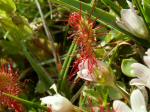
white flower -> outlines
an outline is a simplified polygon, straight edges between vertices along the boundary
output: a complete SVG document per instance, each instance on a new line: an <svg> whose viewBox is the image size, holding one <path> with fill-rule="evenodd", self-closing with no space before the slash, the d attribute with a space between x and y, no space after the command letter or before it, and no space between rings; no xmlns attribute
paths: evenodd
<svg viewBox="0 0 150 112"><path fill-rule="evenodd" d="M96 61L92 63L90 59L84 59L86 60L82 60L81 64L80 62L78 66L79 71L77 73L78 77L83 79L87 81L93 82L97 82L105 85L110 85L112 86L114 82L113 83L114 79L113 76L110 71L108 67L104 62L98 60L94 60ZM90 69L91 68L93 69Z"/></svg>
<svg viewBox="0 0 150 112"><path fill-rule="evenodd" d="M117 100L113 102L113 107L115 112L147 112L146 107L146 106L143 94L139 91L141 90L135 89L137 90L134 90L131 94L130 98L131 108L128 107L127 104L124 103L124 102Z"/></svg>
<svg viewBox="0 0 150 112"><path fill-rule="evenodd" d="M54 96L47 96L40 99L41 100L41 104L46 104L48 108L49 106L52 110L52 112L73 112L74 108L71 102L67 99L59 94L55 94Z"/></svg>
<svg viewBox="0 0 150 112"><path fill-rule="evenodd" d="M150 90L150 49L148 49L146 53L147 55L148 56L144 56L143 59L145 63L147 66L144 65L139 63L134 63L130 66L134 69L130 71L135 74L138 78L133 79L130 81L130 85L143 86L145 86L149 88Z"/></svg>
<svg viewBox="0 0 150 112"><path fill-rule="evenodd" d="M143 19L141 18L143 17L138 16L136 13L136 12L132 6L132 4L128 2L128 3L130 7L130 9L122 9L121 12L121 18L116 22L118 26L129 32L138 37L141 38L145 39L149 37L148 36L149 34L146 26Z"/></svg>
<svg viewBox="0 0 150 112"><path fill-rule="evenodd" d="M94 74L89 71L89 61L87 58L86 60L82 60L81 64L80 62L78 66L79 71L77 72L78 76L79 77L88 81L95 81L96 79L94 75ZM94 66L94 65L93 64L93 66Z"/></svg>

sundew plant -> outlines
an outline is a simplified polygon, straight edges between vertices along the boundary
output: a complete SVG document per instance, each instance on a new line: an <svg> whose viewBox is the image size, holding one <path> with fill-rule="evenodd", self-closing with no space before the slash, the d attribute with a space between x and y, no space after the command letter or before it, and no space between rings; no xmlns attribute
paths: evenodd
<svg viewBox="0 0 150 112"><path fill-rule="evenodd" d="M150 110L150 28L150 0L0 0L0 112L149 112Z"/></svg>

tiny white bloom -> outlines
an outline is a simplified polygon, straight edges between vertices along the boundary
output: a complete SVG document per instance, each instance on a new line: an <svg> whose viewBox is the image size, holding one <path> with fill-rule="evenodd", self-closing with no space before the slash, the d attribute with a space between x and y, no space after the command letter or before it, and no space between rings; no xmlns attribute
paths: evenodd
<svg viewBox="0 0 150 112"><path fill-rule="evenodd" d="M88 66L89 62L87 61L89 61L87 58L86 60L82 60L81 64L80 62L78 66L79 71L77 72L78 76L79 77L88 81L95 81L96 79L94 75L94 74L89 71L89 66L88 68L89 64Z"/></svg>
<svg viewBox="0 0 150 112"><path fill-rule="evenodd" d="M46 104L48 108L49 107L50 107L52 111L53 112L73 112L74 108L72 104L68 99L64 97L59 94L55 94L54 96L47 96L40 99L41 100L41 104Z"/></svg>
<svg viewBox="0 0 150 112"><path fill-rule="evenodd" d="M146 26L143 19L142 18L142 17L137 15L136 12L133 7L131 3L128 1L128 3L130 7L130 9L122 9L121 12L121 18L116 21L117 25L124 29L125 30L140 38L146 39L147 37L148 39L149 34Z"/></svg>
<svg viewBox="0 0 150 112"><path fill-rule="evenodd" d="M146 107L146 106L143 94L141 93L139 89L134 90L131 94L130 98L131 108L130 108L127 106L128 105L123 102L119 100L115 100L113 103L113 108L115 112L147 112Z"/></svg>
<svg viewBox="0 0 150 112"><path fill-rule="evenodd" d="M140 63L134 63L130 66L134 69L130 71L135 74L138 78L135 78L130 81L130 85L143 86L145 86L149 88L150 90L150 49L148 49L146 53L147 55L143 57L143 59L145 63L147 66L144 65Z"/></svg>

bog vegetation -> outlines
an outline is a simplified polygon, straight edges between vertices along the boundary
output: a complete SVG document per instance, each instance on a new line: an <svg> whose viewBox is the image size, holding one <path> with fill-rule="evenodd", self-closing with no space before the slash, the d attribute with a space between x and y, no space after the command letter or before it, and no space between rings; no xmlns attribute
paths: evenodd
<svg viewBox="0 0 150 112"><path fill-rule="evenodd" d="M150 90L150 20L150 0L0 0L0 112L148 112L150 108L149 94Z"/></svg>

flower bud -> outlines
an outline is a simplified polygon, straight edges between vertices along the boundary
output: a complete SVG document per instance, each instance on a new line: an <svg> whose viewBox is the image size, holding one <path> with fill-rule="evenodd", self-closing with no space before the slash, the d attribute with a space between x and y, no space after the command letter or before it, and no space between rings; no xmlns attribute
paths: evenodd
<svg viewBox="0 0 150 112"><path fill-rule="evenodd" d="M116 22L118 26L131 33L137 37L139 38L146 39L148 38L149 34L148 30L145 24L143 19L141 19L143 18L137 15L135 10L131 7L131 9L122 9L121 12L121 18Z"/></svg>

